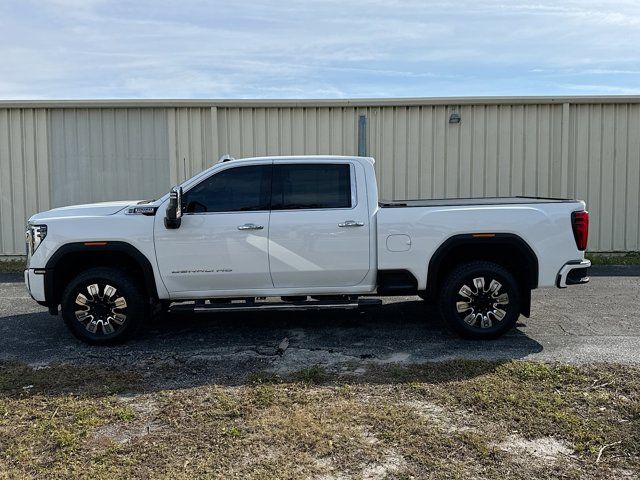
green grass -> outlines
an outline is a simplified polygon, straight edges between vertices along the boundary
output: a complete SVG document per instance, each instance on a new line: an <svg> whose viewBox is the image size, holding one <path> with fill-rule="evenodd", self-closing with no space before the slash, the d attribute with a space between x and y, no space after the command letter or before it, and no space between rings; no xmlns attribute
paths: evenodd
<svg viewBox="0 0 640 480"><path fill-rule="evenodd" d="M51 393L58 395L81 392L86 396L106 396L121 393L135 388L139 390L142 386L142 377L138 372L95 368L78 368L65 365L56 365L35 369L20 363L0 362L0 397L14 397L26 393L30 394Z"/></svg>
<svg viewBox="0 0 640 480"><path fill-rule="evenodd" d="M251 478L424 478L591 479L634 478L640 471L640 367L611 365L577 366L518 361L506 362L454 361L407 366L379 366L360 376L334 374L316 366L282 378L256 374L242 386L207 384L173 390L149 386L140 374L96 365L91 368L60 365L38 370L19 364L0 364L0 478ZM567 451L542 459L533 451L510 448L550 439L561 443ZM610 445L595 464L602 446Z"/></svg>
<svg viewBox="0 0 640 480"><path fill-rule="evenodd" d="M313 366L301 370L296 373L293 377L294 379L302 381L308 384L320 384L328 377L323 367L317 366Z"/></svg>
<svg viewBox="0 0 640 480"><path fill-rule="evenodd" d="M26 267L26 260L22 259L14 259L8 260L0 259L0 273L22 273Z"/></svg>
<svg viewBox="0 0 640 480"><path fill-rule="evenodd" d="M587 253L586 257L591 260L593 265L640 265L640 252L622 252L620 253Z"/></svg>

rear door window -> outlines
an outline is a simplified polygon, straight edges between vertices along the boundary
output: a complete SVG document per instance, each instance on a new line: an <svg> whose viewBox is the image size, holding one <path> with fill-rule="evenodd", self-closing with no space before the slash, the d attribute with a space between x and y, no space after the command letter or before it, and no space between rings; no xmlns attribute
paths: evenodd
<svg viewBox="0 0 640 480"><path fill-rule="evenodd" d="M274 165L273 169L272 210L320 209L341 208L352 208L351 177L351 168L349 164L323 164L282 164Z"/></svg>

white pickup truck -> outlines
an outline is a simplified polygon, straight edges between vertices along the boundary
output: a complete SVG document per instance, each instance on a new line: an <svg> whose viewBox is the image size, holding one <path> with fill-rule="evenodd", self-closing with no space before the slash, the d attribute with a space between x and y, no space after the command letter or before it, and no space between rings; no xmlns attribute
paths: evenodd
<svg viewBox="0 0 640 480"><path fill-rule="evenodd" d="M157 201L113 202L58 208L31 216L27 232L28 265L24 275L31 296L55 315L59 310L73 335L90 344L108 344L126 340L158 311L186 308L190 311L353 308L381 301L367 296L414 295L437 302L444 319L456 332L471 338L494 338L512 328L520 314L529 315L532 288L587 283L590 262L584 259L588 232L588 216L584 201L525 197L397 201L379 202L373 158L330 156L302 156L226 159L176 187Z"/></svg>

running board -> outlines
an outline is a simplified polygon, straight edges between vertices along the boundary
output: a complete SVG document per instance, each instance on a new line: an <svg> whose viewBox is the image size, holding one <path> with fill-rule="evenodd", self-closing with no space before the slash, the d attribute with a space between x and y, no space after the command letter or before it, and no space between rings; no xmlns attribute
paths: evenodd
<svg viewBox="0 0 640 480"><path fill-rule="evenodd" d="M195 312L197 313L219 311L225 312L234 311L244 312L253 311L292 310L314 310L337 309L357 309L365 307L377 306L382 304L382 300L378 299L367 298L354 301L312 301L290 302L246 302L230 303L196 304L192 303L186 304L177 304L170 307L170 312Z"/></svg>

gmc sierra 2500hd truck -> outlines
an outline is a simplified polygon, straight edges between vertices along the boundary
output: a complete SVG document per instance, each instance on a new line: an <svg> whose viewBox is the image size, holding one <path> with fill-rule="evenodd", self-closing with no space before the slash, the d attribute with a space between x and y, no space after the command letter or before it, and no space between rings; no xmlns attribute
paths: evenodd
<svg viewBox="0 0 640 480"><path fill-rule="evenodd" d="M113 202L58 208L31 216L26 234L28 255L25 283L32 297L56 316L59 311L73 335L90 344L109 344L125 340L158 311L186 308L191 311L352 308L381 301L367 296L416 295L437 303L447 324L463 336L482 339L497 337L513 327L519 315L529 316L532 288L587 283L590 261L584 259L588 232L588 214L583 201L524 197L395 201L379 202L373 158L329 156L256 157L240 160L226 159L176 187L157 201Z"/></svg>

